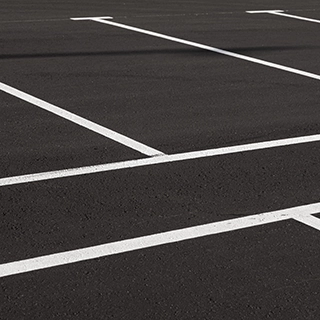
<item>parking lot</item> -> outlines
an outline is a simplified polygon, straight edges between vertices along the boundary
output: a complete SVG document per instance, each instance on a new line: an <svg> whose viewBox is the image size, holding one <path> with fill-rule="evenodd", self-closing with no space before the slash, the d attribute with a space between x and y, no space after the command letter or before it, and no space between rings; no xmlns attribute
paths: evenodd
<svg viewBox="0 0 320 320"><path fill-rule="evenodd" d="M95 0L90 2L79 0L55 3L37 0L30 3L15 0L1 4L0 99L0 154L1 158L0 175L1 240L0 273L1 294L0 319L319 319L320 178L319 156L320 130L320 39L320 4L314 0L303 1L249 1L131 1L123 2Z"/></svg>

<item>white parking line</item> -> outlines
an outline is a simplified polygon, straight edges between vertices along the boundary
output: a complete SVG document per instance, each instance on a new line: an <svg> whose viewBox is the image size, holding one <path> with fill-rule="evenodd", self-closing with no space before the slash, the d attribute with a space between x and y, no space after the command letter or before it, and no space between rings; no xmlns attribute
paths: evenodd
<svg viewBox="0 0 320 320"><path fill-rule="evenodd" d="M221 49L178 38L147 30L118 23L107 20L102 19L98 17L96 18L89 17L89 18L83 17L85 18L71 18L71 20L88 20L101 23L128 30L137 32L151 36L164 39L175 42L194 47L213 52L224 55L243 60L258 64L277 69L310 78L320 80L320 75L308 72L278 64L255 58L235 53ZM111 19L111 17L108 18Z"/></svg>
<svg viewBox="0 0 320 320"><path fill-rule="evenodd" d="M291 18L301 20L307 21L309 22L320 23L320 20L312 19L299 16L284 13L283 14L284 10L260 10L256 11L246 11L247 13L254 14L259 14L263 13L270 14L287 17L287 18Z"/></svg>
<svg viewBox="0 0 320 320"><path fill-rule="evenodd" d="M217 222L176 230L145 236L114 242L85 248L32 258L3 264L0 265L0 277L4 277L68 264L114 255L137 250L178 242L242 229L295 218L320 212L320 202L308 205L253 215L234 219Z"/></svg>
<svg viewBox="0 0 320 320"><path fill-rule="evenodd" d="M119 143L137 151L148 156L158 156L165 154L160 151L150 147L114 131L100 125L54 105L19 90L1 82L0 83L0 90L27 102L52 113L83 127Z"/></svg>
<svg viewBox="0 0 320 320"><path fill-rule="evenodd" d="M296 220L311 227L320 231L320 219L311 215L303 215L293 218Z"/></svg>
<svg viewBox="0 0 320 320"><path fill-rule="evenodd" d="M78 21L83 20L87 20L102 19L113 19L113 17L109 16L103 16L99 17L88 17L80 18L82 17L78 18L71 18L71 20Z"/></svg>
<svg viewBox="0 0 320 320"><path fill-rule="evenodd" d="M305 136L300 137L276 140L267 141L248 144L196 151L169 155L165 155L144 159L133 160L111 163L60 170L38 173L2 178L0 180L0 187L5 186L40 181L90 174L132 168L160 164L211 157L244 152L260 150L307 143L318 142L320 141L320 134L315 135Z"/></svg>

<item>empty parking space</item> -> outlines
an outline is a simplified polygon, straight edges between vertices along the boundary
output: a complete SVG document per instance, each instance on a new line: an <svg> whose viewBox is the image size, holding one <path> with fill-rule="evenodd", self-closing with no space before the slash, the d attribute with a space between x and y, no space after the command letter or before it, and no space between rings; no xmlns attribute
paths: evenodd
<svg viewBox="0 0 320 320"><path fill-rule="evenodd" d="M103 163L142 157L141 153L137 152L101 136L66 120L42 110L30 104L7 95L1 92L1 130L0 128L2 138L0 143L1 149L1 164L0 173L1 177L8 177L16 175L39 172L58 169L64 169L97 163Z"/></svg>
<svg viewBox="0 0 320 320"><path fill-rule="evenodd" d="M53 29L48 29L48 38L51 31L58 34L53 39L53 52L48 53L48 48L41 42L34 43L30 38L30 48L25 50L25 55L5 55L3 60L6 83L12 86L128 136L166 153L174 153L249 142L318 133L318 80L312 79L210 52L202 51L192 47L146 36L89 21L67 21L62 28L51 22ZM212 36L205 32L207 39L201 39L202 42L212 44ZM237 38L240 43L239 37L230 34L230 42ZM183 37L190 37L188 30ZM139 18L135 23L145 19ZM38 30L37 24L32 28ZM257 48L263 48L260 43ZM182 21L187 22L185 16ZM297 61L301 61L298 54ZM174 33L171 26L170 32Z"/></svg>
<svg viewBox="0 0 320 320"><path fill-rule="evenodd" d="M319 172L317 143L300 146L295 146L277 149L193 160L145 167L120 170L84 176L2 187L1 211L3 212L2 233L3 263L122 240L209 223L319 202L318 193Z"/></svg>

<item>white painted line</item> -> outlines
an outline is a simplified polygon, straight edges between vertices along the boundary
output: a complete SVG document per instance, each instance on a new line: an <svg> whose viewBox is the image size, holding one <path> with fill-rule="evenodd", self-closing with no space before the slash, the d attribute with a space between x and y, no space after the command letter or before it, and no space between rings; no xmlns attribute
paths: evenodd
<svg viewBox="0 0 320 320"><path fill-rule="evenodd" d="M248 13L254 14L259 13L257 14L265 13L270 14L287 17L287 18L291 18L301 20L307 21L309 22L320 23L320 20L312 19L304 17L294 15L283 13L285 11L281 10L262 10L258 11L245 11Z"/></svg>
<svg viewBox="0 0 320 320"><path fill-rule="evenodd" d="M253 11L246 11L246 13L254 14L267 13L272 13L270 14L275 13L284 12L284 10L257 10Z"/></svg>
<svg viewBox="0 0 320 320"><path fill-rule="evenodd" d="M27 102L61 117L87 129L88 129L101 135L117 142L148 156L157 156L165 154L160 151L152 148L132 139L114 131L104 127L91 121L63 109L31 95L21 91L1 82L0 83L0 90L18 98Z"/></svg>
<svg viewBox="0 0 320 320"><path fill-rule="evenodd" d="M243 60L262 65L273 68L292 73L296 74L313 79L320 80L320 75L308 72L274 63L251 57L240 54L235 53L221 49L209 46L186 40L174 37L151 31L114 22L97 18L71 18L72 20L77 19L85 20L89 20L121 28L128 30L133 31L160 38L175 42L194 47L213 52L224 55Z"/></svg>
<svg viewBox="0 0 320 320"><path fill-rule="evenodd" d="M320 219L311 215L304 215L302 216L298 216L294 218L296 220L304 224L316 229L320 231Z"/></svg>
<svg viewBox="0 0 320 320"><path fill-rule="evenodd" d="M81 20L85 20L100 19L113 19L113 17L109 16L104 16L100 17L88 17L80 18L82 17L78 18L72 18L70 19L76 21Z"/></svg>
<svg viewBox="0 0 320 320"><path fill-rule="evenodd" d="M320 134L315 135L276 140L233 146L197 151L169 155L165 155L152 158L133 160L111 163L61 170L38 173L16 176L9 177L0 179L0 187L5 186L46 180L90 174L132 168L160 164L197 159L202 158L231 154L252 151L295 145L306 143L319 142L320 140Z"/></svg>
<svg viewBox="0 0 320 320"><path fill-rule="evenodd" d="M0 277L4 277L68 264L114 255L137 250L198 238L212 235L266 224L285 220L297 217L297 216L316 213L320 211L320 203L316 203L307 205L281 210L259 214L228 220L181 229L145 236L95 246L74 250L54 254L23 260L7 263L0 265Z"/></svg>

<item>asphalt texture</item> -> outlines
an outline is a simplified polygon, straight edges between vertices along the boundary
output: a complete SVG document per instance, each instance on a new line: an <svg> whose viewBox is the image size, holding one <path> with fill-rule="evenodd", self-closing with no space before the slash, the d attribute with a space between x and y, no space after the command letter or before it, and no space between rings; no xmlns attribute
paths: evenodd
<svg viewBox="0 0 320 320"><path fill-rule="evenodd" d="M284 9L291 14L320 20L320 5L318 1L193 1L81 1L34 1L10 0L0 4L0 81L168 154L209 149L320 133L320 81L283 71L91 21L71 21L70 17L113 16L113 21L169 35L314 73L320 75L320 24L267 14L246 14L248 10ZM319 231L293 220L270 224L42 270L0 278L0 319L316 319L320 318ZM193 226L319 202L320 181L319 142L171 163L9 186L0 186L0 264ZM0 178L18 175L144 158L147 156L0 91Z"/></svg>

